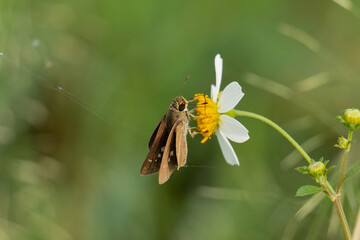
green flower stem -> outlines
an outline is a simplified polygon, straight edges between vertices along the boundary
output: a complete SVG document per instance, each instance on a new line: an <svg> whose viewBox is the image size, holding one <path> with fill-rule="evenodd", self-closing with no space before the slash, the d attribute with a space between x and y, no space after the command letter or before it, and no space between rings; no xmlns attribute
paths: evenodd
<svg viewBox="0 0 360 240"><path fill-rule="evenodd" d="M343 209L340 197L341 196L337 194L327 180L325 184L322 184L323 189L325 189L329 195L330 200L331 200L336 208L338 214L344 231L345 236L347 240L351 240L352 238L351 233L348 222Z"/></svg>
<svg viewBox="0 0 360 240"><path fill-rule="evenodd" d="M327 192L329 196L328 196L330 200L334 203L336 199L336 193L328 181L324 182L326 183L321 184L322 188Z"/></svg>
<svg viewBox="0 0 360 240"><path fill-rule="evenodd" d="M264 122L272 127L282 134L286 138L302 155L309 164L311 164L311 159L309 155L305 151L289 134L278 125L272 121L258 114L250 112L237 110L234 110L230 112L236 116L242 116L254 118ZM325 184L321 184L324 190L326 190L329 195L330 200L332 201L335 206L341 222L345 235L347 240L351 240L351 234L350 230L340 199L328 181L326 180ZM350 142L349 143L345 153L341 174L341 184L342 186L343 177L347 156L350 149ZM350 131L348 139L350 141L352 137L352 131ZM340 184L340 178L339 181Z"/></svg>
<svg viewBox="0 0 360 240"><path fill-rule="evenodd" d="M347 221L342 205L341 201L339 197L336 197L335 201L333 202L335 206L340 219L345 236L347 240L351 240L352 238L351 233L348 222Z"/></svg>
<svg viewBox="0 0 360 240"><path fill-rule="evenodd" d="M264 122L272 127L282 134L302 155L309 164L311 163L311 159L310 157L300 145L284 130L278 125L269 119L262 116L258 114L250 112L237 110L234 110L236 116L242 116L254 118Z"/></svg>
<svg viewBox="0 0 360 240"><path fill-rule="evenodd" d="M348 138L348 142L346 146L344 155L341 167L340 173L337 190L337 195L341 196L341 193L343 182L346 166L347 160L349 153L350 150L353 133L353 129L349 129Z"/></svg>
<svg viewBox="0 0 360 240"><path fill-rule="evenodd" d="M328 181L327 180L325 184L327 189L329 189L329 191L334 198L335 198L336 193L335 192L335 191L332 187Z"/></svg>
<svg viewBox="0 0 360 240"><path fill-rule="evenodd" d="M353 133L353 129L349 129L348 137L347 141L348 141L341 166L340 174L336 194L336 198L334 202L333 202L335 206L341 221L342 227L343 227L346 238L347 239L352 239L350 230L344 211L341 202L341 194L343 183L346 166L347 160L349 153L350 150Z"/></svg>

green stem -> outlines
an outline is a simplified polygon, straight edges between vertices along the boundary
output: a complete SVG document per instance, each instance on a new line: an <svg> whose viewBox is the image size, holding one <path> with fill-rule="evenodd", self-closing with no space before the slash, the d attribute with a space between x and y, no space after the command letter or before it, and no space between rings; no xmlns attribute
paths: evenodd
<svg viewBox="0 0 360 240"><path fill-rule="evenodd" d="M282 134L295 148L299 151L309 164L311 164L311 159L309 155L305 151L289 134L278 125L272 121L258 114L253 113L245 111L233 110L236 116L242 116L254 118L264 122L272 127ZM328 194L330 199L335 206L338 214L347 240L351 240L351 234L350 230L339 196L334 190L328 181L326 180L325 184L321 184L324 190L326 190ZM345 169L347 156L350 149L350 141L352 137L352 130L351 130L348 137L349 143L346 150L343 162L342 170L340 176L341 180L341 184L339 180L340 187L343 181L343 176Z"/></svg>
<svg viewBox="0 0 360 240"><path fill-rule="evenodd" d="M336 194L334 190L328 181L327 180L325 184L326 186L329 190L332 196L335 197Z"/></svg>
<svg viewBox="0 0 360 240"><path fill-rule="evenodd" d="M330 199L333 203L336 208L340 220L344 231L345 236L347 240L352 240L351 233L348 222L343 209L340 197L341 196L337 194L327 180L324 184L321 184L322 188L328 193Z"/></svg>
<svg viewBox="0 0 360 240"><path fill-rule="evenodd" d="M299 151L309 164L311 163L311 159L310 157L300 145L284 130L278 125L269 119L262 116L261 115L250 112L244 111L234 110L237 117L238 116L242 116L254 118L264 122L271 126L283 135L295 148Z"/></svg>
<svg viewBox="0 0 360 240"><path fill-rule="evenodd" d="M347 240L351 240L352 238L350 229L344 212L341 201L339 197L336 197L335 201L333 202L335 206L340 219L345 236Z"/></svg>
<svg viewBox="0 0 360 240"><path fill-rule="evenodd" d="M324 190L326 190L329 195L329 199L334 203L336 199L336 193L328 181L327 181L323 184L320 185L322 186Z"/></svg>
<svg viewBox="0 0 360 240"><path fill-rule="evenodd" d="M346 146L344 155L341 167L340 173L337 190L337 193L340 197L342 188L343 183L346 166L347 160L349 153L351 145L352 138L353 132L353 130L351 129L349 129L348 137L347 142L348 140L347 146Z"/></svg>
<svg viewBox="0 0 360 240"><path fill-rule="evenodd" d="M342 227L343 227L346 238L351 240L352 239L350 230L344 211L341 202L341 193L343 184L346 165L351 145L352 138L353 134L353 129L349 129L348 137L347 141L348 141L341 166L340 174L336 194L336 198L334 202L333 202L335 206L341 221Z"/></svg>

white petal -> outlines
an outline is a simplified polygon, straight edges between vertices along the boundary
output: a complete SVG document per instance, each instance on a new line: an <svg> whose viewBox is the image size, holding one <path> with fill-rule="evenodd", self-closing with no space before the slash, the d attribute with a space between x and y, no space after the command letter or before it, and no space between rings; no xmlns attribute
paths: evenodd
<svg viewBox="0 0 360 240"><path fill-rule="evenodd" d="M247 141L249 138L248 131L240 122L233 118L229 116L225 115L221 115L220 118L220 125L219 127L224 136L235 142L240 143Z"/></svg>
<svg viewBox="0 0 360 240"><path fill-rule="evenodd" d="M212 95L212 99L215 103L218 94L220 90L221 81L222 75L223 64L223 60L220 56L220 54L217 54L214 61L215 63L216 81L216 92L215 90L213 97Z"/></svg>
<svg viewBox="0 0 360 240"><path fill-rule="evenodd" d="M233 109L238 103L244 95L244 94L241 89L241 86L236 82L232 82L228 85L227 85L221 94L219 98L218 104L220 113L225 113Z"/></svg>
<svg viewBox="0 0 360 240"><path fill-rule="evenodd" d="M228 163L231 165L240 165L237 157L234 150L229 141L218 128L216 131L218 141L223 154L226 161Z"/></svg>
<svg viewBox="0 0 360 240"><path fill-rule="evenodd" d="M218 95L218 91L216 94L216 89L215 85L212 84L211 87L211 99L213 99L215 95L216 97ZM214 102L216 102L215 100Z"/></svg>

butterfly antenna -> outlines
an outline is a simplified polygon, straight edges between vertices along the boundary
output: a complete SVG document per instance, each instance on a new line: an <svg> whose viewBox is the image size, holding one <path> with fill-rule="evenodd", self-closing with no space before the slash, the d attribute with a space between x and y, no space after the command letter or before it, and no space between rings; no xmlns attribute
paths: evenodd
<svg viewBox="0 0 360 240"><path fill-rule="evenodd" d="M187 75L186 80L185 78L184 83L182 87L179 95L183 95L181 94L184 88L186 83L189 79L189 75Z"/></svg>

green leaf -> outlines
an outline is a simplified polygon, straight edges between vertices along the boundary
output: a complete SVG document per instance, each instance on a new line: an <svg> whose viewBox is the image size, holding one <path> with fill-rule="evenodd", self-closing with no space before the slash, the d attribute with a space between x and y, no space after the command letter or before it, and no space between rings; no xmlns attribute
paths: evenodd
<svg viewBox="0 0 360 240"><path fill-rule="evenodd" d="M308 171L308 167L306 166L302 166L304 167L299 167L295 168L297 171L303 174L308 174L309 172Z"/></svg>
<svg viewBox="0 0 360 240"><path fill-rule="evenodd" d="M337 166L333 165L329 167L326 171L324 175L326 176L330 171L336 167Z"/></svg>
<svg viewBox="0 0 360 240"><path fill-rule="evenodd" d="M360 173L360 161L359 161L353 165L346 174L343 181L344 181L348 178L356 174Z"/></svg>
<svg viewBox="0 0 360 240"><path fill-rule="evenodd" d="M317 194L315 193L322 192L323 190L323 189L319 187L311 185L306 185L302 186L298 189L296 193L296 197L300 197L308 195Z"/></svg>

